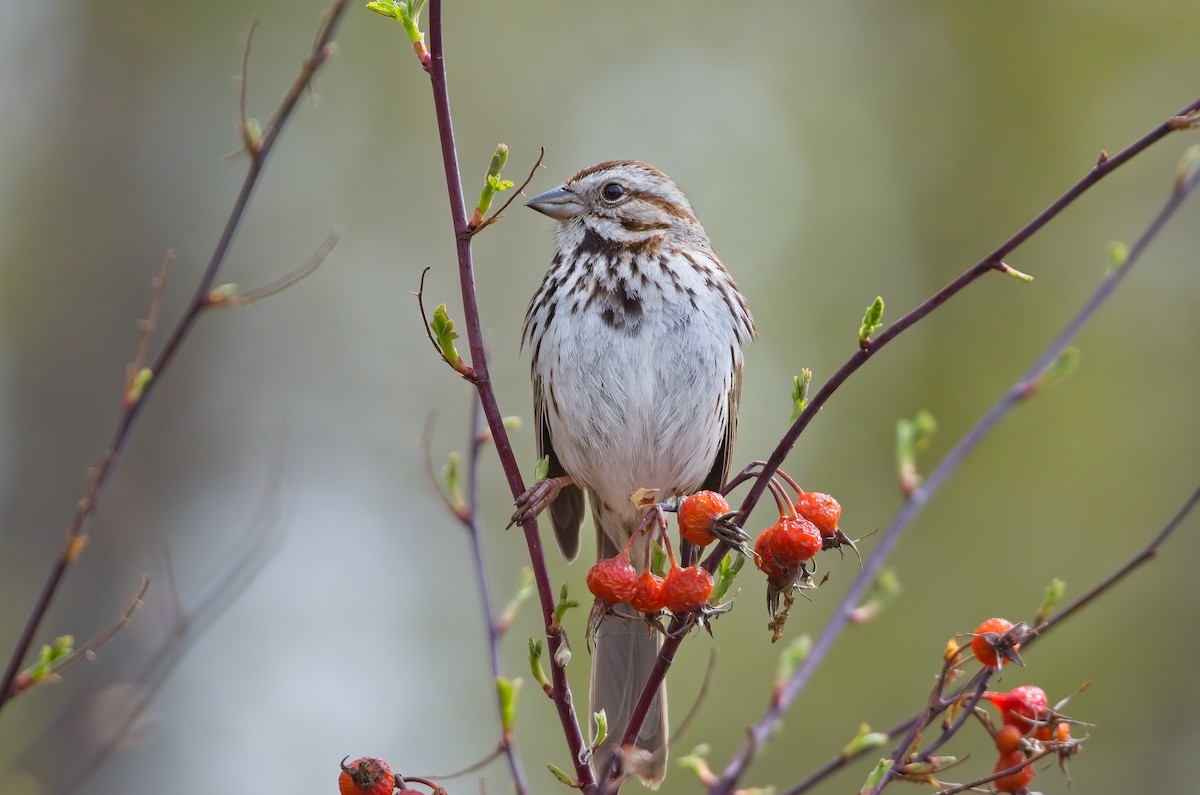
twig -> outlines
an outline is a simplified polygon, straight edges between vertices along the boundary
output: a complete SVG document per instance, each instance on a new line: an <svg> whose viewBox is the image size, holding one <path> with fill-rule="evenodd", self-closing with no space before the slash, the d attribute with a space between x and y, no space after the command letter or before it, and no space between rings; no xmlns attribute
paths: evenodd
<svg viewBox="0 0 1200 795"><path fill-rule="evenodd" d="M466 476L467 480L466 507L465 516L459 517L468 534L475 574L488 635L489 661L494 683L504 675L502 663L500 643L503 633L498 625L493 606L479 523L479 466L480 452L484 439L479 399L472 399L472 405ZM517 795L525 795L529 791L526 777L511 732L503 730L499 746L506 757ZM504 708L497 689L497 707L502 715Z"/></svg>
<svg viewBox="0 0 1200 795"><path fill-rule="evenodd" d="M139 322L140 333L134 355L126 370L126 380L123 395L123 401L135 399L135 385L147 358L150 341L156 328L166 285L175 254L174 250L167 250L159 275L152 280L152 291L146 318Z"/></svg>
<svg viewBox="0 0 1200 795"><path fill-rule="evenodd" d="M53 565L17 640L0 681L0 709L14 696L13 682L67 571L84 547L91 520L116 463L126 447L133 425L201 314L208 306L208 295L223 264L269 155L300 98L320 68L332 54L331 39L350 0L338 0L325 14L309 57L303 62L300 73L280 104L265 132L257 152L252 152L244 181L209 261L185 312L170 334L152 367L137 400L126 401L112 438L95 469L66 534L65 546Z"/></svg>
<svg viewBox="0 0 1200 795"><path fill-rule="evenodd" d="M44 675L31 681L26 681L26 674L19 674L14 684L15 691L19 694L40 684L58 680L64 672L84 660L94 659L96 651L130 622L133 614L143 604L142 599L149 585L149 577L144 574L134 595L119 615L106 627L68 656L56 664Z"/></svg>
<svg viewBox="0 0 1200 795"><path fill-rule="evenodd" d="M504 472L514 499L526 490L501 414L490 379L475 286L470 237L463 236L469 231L455 144L445 65L441 0L429 0L429 49L431 56L429 70L454 233L465 323L475 378L474 384ZM559 650L564 642L562 632L554 624L555 602L536 519L529 519L522 524L535 581L547 640L553 688L552 698L564 732L578 784L587 793L595 787L595 778L590 766L582 759L586 745L575 711L565 669L556 662Z"/></svg>
<svg viewBox="0 0 1200 795"><path fill-rule="evenodd" d="M540 147L539 155L524 181L515 190L511 192L508 198L499 208L473 228L469 229L464 235L467 238L472 238L482 230L501 219L503 213L512 203L517 195L521 195L536 174L537 170L542 164L545 154L545 147Z"/></svg>
<svg viewBox="0 0 1200 795"><path fill-rule="evenodd" d="M209 293L208 306L246 307L256 302L275 295L298 284L317 270L327 259L340 238L341 232L340 228L335 228L329 233L321 244L305 263L289 272L257 288L227 295L223 295L219 286Z"/></svg>
<svg viewBox="0 0 1200 795"><path fill-rule="evenodd" d="M965 783L937 791L934 795L954 795L1009 775L1014 774L1045 757L1057 752L1056 748L1048 747L1023 760L1023 762Z"/></svg>

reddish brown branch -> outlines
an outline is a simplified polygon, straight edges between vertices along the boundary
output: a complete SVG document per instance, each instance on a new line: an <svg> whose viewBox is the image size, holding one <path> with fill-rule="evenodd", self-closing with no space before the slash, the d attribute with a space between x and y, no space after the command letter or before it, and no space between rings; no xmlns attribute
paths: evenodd
<svg viewBox="0 0 1200 795"><path fill-rule="evenodd" d="M506 478L514 499L525 491L525 485L501 415L490 379L475 285L471 241L454 136L446 72L443 40L441 0L429 0L429 70L456 247L465 324L474 376L473 382L478 392L481 406ZM536 519L528 519L522 526L533 572L548 645L553 691L552 696L566 739L577 781L581 789L588 792L595 787L594 775L582 755L586 746L573 705L573 699L565 671L556 661L564 639L554 620L555 601Z"/></svg>

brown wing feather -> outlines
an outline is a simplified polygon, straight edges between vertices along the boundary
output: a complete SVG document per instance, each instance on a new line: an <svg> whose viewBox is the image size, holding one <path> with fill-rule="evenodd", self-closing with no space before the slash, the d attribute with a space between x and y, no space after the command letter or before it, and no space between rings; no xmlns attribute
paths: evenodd
<svg viewBox="0 0 1200 795"><path fill-rule="evenodd" d="M562 489L549 508L553 530L561 552L567 561L571 562L577 557L580 546L580 530L584 509L584 497L582 489L578 485L570 484ZM560 463L554 450L547 417L544 397L540 379L536 379L534 391L534 414L538 429L537 440L537 458L549 457L548 477L559 477L567 474Z"/></svg>
<svg viewBox="0 0 1200 795"><path fill-rule="evenodd" d="M712 468L701 485L702 490L720 491L729 478L736 442L738 419L738 409L741 385L741 368L734 363L730 390L728 395L727 410L727 421L725 434L715 456Z"/></svg>

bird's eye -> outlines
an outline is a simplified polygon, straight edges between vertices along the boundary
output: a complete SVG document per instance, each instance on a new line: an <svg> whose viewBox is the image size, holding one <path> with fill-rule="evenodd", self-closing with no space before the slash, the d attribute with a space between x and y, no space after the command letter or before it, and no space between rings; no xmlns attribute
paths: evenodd
<svg viewBox="0 0 1200 795"><path fill-rule="evenodd" d="M622 197L625 193L625 189L620 183L614 182L609 182L602 189L602 194L605 200L610 201L616 201Z"/></svg>

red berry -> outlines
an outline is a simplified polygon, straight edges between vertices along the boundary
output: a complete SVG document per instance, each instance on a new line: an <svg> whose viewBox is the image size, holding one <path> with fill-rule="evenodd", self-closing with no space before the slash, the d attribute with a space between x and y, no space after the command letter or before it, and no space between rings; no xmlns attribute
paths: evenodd
<svg viewBox="0 0 1200 795"><path fill-rule="evenodd" d="M672 568L668 573L663 584L662 595L664 604L673 614L678 615L692 611L706 604L714 586L714 581L710 572L698 566L683 568Z"/></svg>
<svg viewBox="0 0 1200 795"><path fill-rule="evenodd" d="M638 574L632 565L628 551L626 550L611 558L599 561L590 569L586 577L587 586L596 598L609 604L619 604L629 602L636 590L638 583Z"/></svg>
<svg viewBox="0 0 1200 795"><path fill-rule="evenodd" d="M391 795L395 787L395 778L388 764L382 760L371 756L354 760L348 766L343 758L339 778L339 789L342 795Z"/></svg>
<svg viewBox="0 0 1200 795"><path fill-rule="evenodd" d="M702 547L716 539L711 530L718 518L730 511L730 506L724 496L719 493L711 491L701 491L688 496L680 503L678 511L678 521L681 536L692 543Z"/></svg>
<svg viewBox="0 0 1200 795"><path fill-rule="evenodd" d="M643 613L658 613L664 608L663 592L664 578L647 571L639 576L634 593L629 600L629 604L633 609Z"/></svg>
<svg viewBox="0 0 1200 795"><path fill-rule="evenodd" d="M815 556L822 548L822 539L820 531L811 521L803 518L784 517L779 520L780 531L775 544L775 551L781 565L789 569L796 569L804 562Z"/></svg>
<svg viewBox="0 0 1200 795"><path fill-rule="evenodd" d="M995 734L994 741L996 748L1002 755L1009 754L1020 749L1023 735L1019 728L1011 724L1006 724Z"/></svg>
<svg viewBox="0 0 1200 795"><path fill-rule="evenodd" d="M1010 634L1014 625L1004 618L994 617L983 622L976 628L971 641L971 647L975 657L980 663L989 668L1000 668L1006 660L1012 660L1020 647L1020 642Z"/></svg>
<svg viewBox="0 0 1200 795"><path fill-rule="evenodd" d="M989 691L984 693L984 697L988 698L1000 712L1003 723L1014 725L1025 735L1033 730L1035 722L1045 720L1048 712L1048 702L1044 691L1039 687L1033 685L1019 686L1006 693L1001 693Z"/></svg>
<svg viewBox="0 0 1200 795"><path fill-rule="evenodd" d="M1024 789L1034 778L1035 772L1032 765L1026 765L1017 772L997 779L992 782L996 790L1002 793L1016 793ZM1025 760L1025 755L1020 751L1015 751L1000 756L992 772L998 772L1011 768Z"/></svg>
<svg viewBox="0 0 1200 795"><path fill-rule="evenodd" d="M754 547L754 552L757 557L756 564L760 570L770 578L783 578L787 573L779 560L777 549L777 544L781 531L778 523L763 531L756 540Z"/></svg>
<svg viewBox="0 0 1200 795"><path fill-rule="evenodd" d="M798 514L815 525L822 536L829 537L835 535L841 512L841 507L837 500L828 494L815 492L807 492L800 495L795 504L795 508Z"/></svg>

